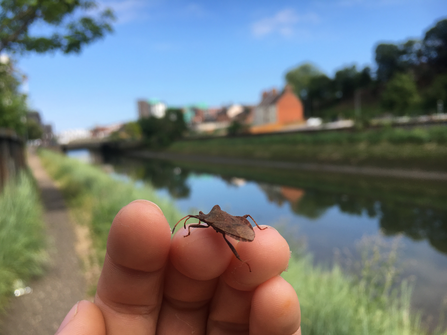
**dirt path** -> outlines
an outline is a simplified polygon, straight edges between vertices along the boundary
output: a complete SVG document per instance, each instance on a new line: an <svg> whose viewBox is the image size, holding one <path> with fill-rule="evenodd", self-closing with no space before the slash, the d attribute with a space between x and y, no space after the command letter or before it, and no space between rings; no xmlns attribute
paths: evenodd
<svg viewBox="0 0 447 335"><path fill-rule="evenodd" d="M11 304L0 330L1 335L25 335L29 334L42 335L54 334L66 314L75 303L86 296L86 284L82 272L81 265L75 250L76 237L74 230L74 226L70 220L62 195L44 170L37 156L30 154L28 163L36 179L42 195L42 199L45 209L44 219L47 225L47 233L49 240L49 248L50 264L45 275L41 278L28 284L33 289L33 293L12 299Z"/></svg>

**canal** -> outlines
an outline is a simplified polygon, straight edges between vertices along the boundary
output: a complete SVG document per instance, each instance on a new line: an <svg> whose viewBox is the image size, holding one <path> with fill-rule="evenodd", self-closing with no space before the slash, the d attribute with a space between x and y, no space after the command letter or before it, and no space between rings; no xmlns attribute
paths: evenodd
<svg viewBox="0 0 447 335"><path fill-rule="evenodd" d="M399 281L406 279L414 283L413 307L422 313L424 321L432 324L436 322L447 301L447 182L440 182L308 172L292 170L196 163L187 161L141 160L115 156L104 157L97 154L88 156L88 151L70 152L68 155L102 165L117 178L129 179L137 183L147 183L153 186L161 196L170 198L184 214L197 214L199 210L207 213L215 204L219 204L222 209L234 215L251 214L259 224L267 224L275 227L286 237L294 253L309 252L313 255L315 263L330 267L335 261L349 271L358 271L362 252L379 250L384 259L378 262L382 269L387 269L387 256L397 252L397 256L391 268L397 269Z"/></svg>

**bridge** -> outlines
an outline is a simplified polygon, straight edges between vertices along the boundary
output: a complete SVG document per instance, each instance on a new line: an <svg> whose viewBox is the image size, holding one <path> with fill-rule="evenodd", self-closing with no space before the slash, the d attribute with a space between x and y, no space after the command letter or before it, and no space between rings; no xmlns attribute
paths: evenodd
<svg viewBox="0 0 447 335"><path fill-rule="evenodd" d="M98 139L96 138L90 138L88 139L84 139L76 140L69 142L65 144L59 144L61 151L65 152L73 150L79 150L84 149L92 151L122 150L133 149L138 149L141 145L141 141L129 142L117 141L113 141L107 138Z"/></svg>

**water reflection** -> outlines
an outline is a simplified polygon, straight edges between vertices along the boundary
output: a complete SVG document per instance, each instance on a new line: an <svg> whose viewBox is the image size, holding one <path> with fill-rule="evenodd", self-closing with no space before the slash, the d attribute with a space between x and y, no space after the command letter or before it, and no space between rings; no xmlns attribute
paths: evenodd
<svg viewBox="0 0 447 335"><path fill-rule="evenodd" d="M384 199L377 195L372 197L369 193L353 194L329 192L325 189L311 188L302 188L258 182L258 187L267 197L270 202L280 206L288 203L293 213L315 220L323 215L331 208L335 207L341 212L352 215L360 216L365 215L370 218L377 218L381 229L385 235L392 236L403 233L415 241L427 239L434 248L443 253L447 254L447 210L415 205L417 199L413 199L413 204L400 201L398 196L396 200ZM124 173L138 180L143 180L150 183L157 189L167 191L171 197L177 199L190 197L191 190L188 181L189 176L201 171L199 166L195 169L185 166L180 166L169 161L155 160L142 162L136 161L118 162L115 156L114 161L115 170L119 173ZM229 185L235 187L239 187L245 184L246 179L222 174L218 176ZM428 196L422 193L418 196L423 199ZM391 189L386 190L392 193Z"/></svg>

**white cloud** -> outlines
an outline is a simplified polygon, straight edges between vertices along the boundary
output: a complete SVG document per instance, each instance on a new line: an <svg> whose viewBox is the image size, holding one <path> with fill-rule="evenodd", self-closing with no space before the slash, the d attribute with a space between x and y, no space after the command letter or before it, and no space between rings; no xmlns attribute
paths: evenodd
<svg viewBox="0 0 447 335"><path fill-rule="evenodd" d="M116 0L112 1L101 1L101 7L110 7L113 11L117 19L117 23L121 24L145 18L147 17L147 13L146 9L154 5L154 1L140 0Z"/></svg>
<svg viewBox="0 0 447 335"><path fill-rule="evenodd" d="M257 37L261 37L272 34L278 34L282 36L286 37L294 35L298 31L296 26L300 23L316 23L320 20L316 14L310 13L302 15L297 14L295 10L291 9L285 9L278 12L272 16L264 18L252 24L251 29L253 35Z"/></svg>

